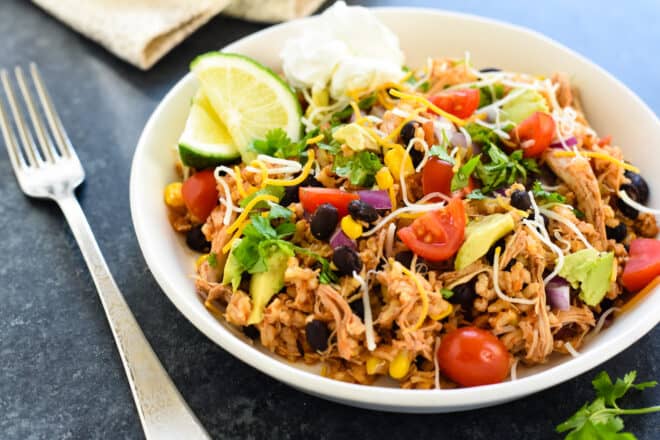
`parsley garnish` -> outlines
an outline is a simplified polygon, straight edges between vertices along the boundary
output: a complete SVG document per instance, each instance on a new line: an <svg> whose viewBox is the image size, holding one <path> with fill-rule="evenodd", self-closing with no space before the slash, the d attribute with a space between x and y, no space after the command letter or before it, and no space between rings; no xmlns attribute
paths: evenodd
<svg viewBox="0 0 660 440"><path fill-rule="evenodd" d="M282 128L276 128L267 132L264 139L253 140L250 148L258 153L280 158L300 158L307 146L307 140L319 134L319 130L314 130L309 133L299 141L295 142L291 140Z"/></svg>
<svg viewBox="0 0 660 440"><path fill-rule="evenodd" d="M482 183L482 192L487 193L501 187L510 185L519 180L524 181L527 179L528 172L538 173L539 169L535 159L523 158L523 151L519 149L508 155L494 144L490 143L485 148L485 152L490 161L487 163L480 162L476 169L477 175Z"/></svg>
<svg viewBox="0 0 660 440"><path fill-rule="evenodd" d="M535 181L532 188L532 191L536 199L537 198L542 198L551 203L564 203L567 199L562 195L555 192L551 192L544 190L540 182L541 181Z"/></svg>
<svg viewBox="0 0 660 440"><path fill-rule="evenodd" d="M346 156L340 155L336 156L334 161L333 170L337 175L348 178L352 185L364 187L369 187L373 185L375 180L375 175L383 166L377 155L368 151L361 151L350 156Z"/></svg>
<svg viewBox="0 0 660 440"><path fill-rule="evenodd" d="M604 371L596 376L592 383L596 393L596 398L592 403L587 403L568 419L556 427L556 431L560 433L569 431L565 438L569 440L589 440L593 439L618 440L633 440L637 438L631 433L623 432L624 424L621 415L645 414L660 411L660 405L637 409L623 409L618 406L617 400L623 396L632 388L642 390L656 386L658 382L652 381L635 384L636 371L632 371L626 374L623 379L619 378L613 384L609 375Z"/></svg>
<svg viewBox="0 0 660 440"><path fill-rule="evenodd" d="M473 157L467 162L459 168L452 178L451 183L450 189L452 192L465 188L469 183L469 179L471 175L479 164L481 154Z"/></svg>

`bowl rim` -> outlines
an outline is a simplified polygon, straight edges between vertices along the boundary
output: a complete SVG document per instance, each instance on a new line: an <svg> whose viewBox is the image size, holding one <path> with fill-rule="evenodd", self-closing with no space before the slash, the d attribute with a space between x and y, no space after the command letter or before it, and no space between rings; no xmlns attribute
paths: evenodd
<svg viewBox="0 0 660 440"><path fill-rule="evenodd" d="M286 360L275 355L264 353L248 345L216 321L202 318L176 294L177 289L170 281L168 275L155 263L160 257L149 243L147 236L148 223L140 213L138 176L150 136L156 123L167 111L169 101L194 78L190 72L177 81L159 103L150 116L141 134L133 157L129 184L131 217L140 248L147 264L158 284L177 309L199 330L215 343L242 361L277 380L314 395L350 404L393 411L432 412L454 411L497 404L534 393L571 379L606 361L630 346L657 325L659 318L654 322L651 316L613 336L611 341L596 352L584 353L543 371L512 381L470 388L431 390L411 390L345 383L293 367ZM429 8L407 7L376 7L371 9L377 14L431 14L452 19L475 21L515 31L536 39L577 58L614 82L647 113L653 116L660 127L660 120L644 101L618 79L604 69L577 52L538 32L521 26L494 19L482 17L471 14ZM220 50L232 51L235 47L280 31L284 27L315 20L312 16L268 27L237 40Z"/></svg>

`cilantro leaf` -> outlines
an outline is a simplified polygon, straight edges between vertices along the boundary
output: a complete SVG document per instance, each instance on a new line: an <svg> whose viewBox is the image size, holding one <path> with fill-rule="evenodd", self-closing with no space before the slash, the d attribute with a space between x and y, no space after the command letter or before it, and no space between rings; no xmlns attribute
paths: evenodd
<svg viewBox="0 0 660 440"><path fill-rule="evenodd" d="M615 401L624 396L631 388L642 390L656 385L656 381L643 382L635 385L636 372L632 371L626 374L623 378L619 378L613 383L609 375L604 371L596 376L592 382L597 396L593 402L584 405L568 419L555 428L558 433L569 431L565 438L572 440L589 440L593 439L616 440L633 440L637 439L632 433L622 432L624 425L621 415L650 413L660 411L660 405L637 409L624 409L619 407Z"/></svg>
<svg viewBox="0 0 660 440"><path fill-rule="evenodd" d="M281 238L294 234L296 230L296 226L295 224L290 222L286 222L281 224L276 227L276 231L278 238Z"/></svg>
<svg viewBox="0 0 660 440"><path fill-rule="evenodd" d="M284 195L285 191L284 187L278 186L268 185L266 187L254 192L243 199L239 202L239 206L244 208L253 199L258 196L263 195L271 195L281 200ZM259 208L264 209L268 207L268 202L263 201L256 204L254 208Z"/></svg>
<svg viewBox="0 0 660 440"><path fill-rule="evenodd" d="M462 189L468 185L470 177L480 162L480 154L473 157L467 162L459 168L452 178L451 183L450 190L453 192Z"/></svg>
<svg viewBox="0 0 660 440"><path fill-rule="evenodd" d="M465 197L465 198L469 200L482 200L488 197L482 193L481 189L476 189L472 191Z"/></svg>
<svg viewBox="0 0 660 440"><path fill-rule="evenodd" d="M375 181L375 175L383 166L377 155L368 151L361 151L350 156L337 156L334 163L333 170L337 175L348 178L352 185L364 187L369 187L373 185Z"/></svg>
<svg viewBox="0 0 660 440"><path fill-rule="evenodd" d="M453 158L448 153L446 148L442 145L433 145L429 150L429 155L433 156L437 156L440 160L444 161L453 165L455 163Z"/></svg>
<svg viewBox="0 0 660 440"><path fill-rule="evenodd" d="M536 180L533 185L532 190L535 198L542 198L551 203L564 203L567 199L562 195L558 193L546 191L542 186L540 181Z"/></svg>
<svg viewBox="0 0 660 440"><path fill-rule="evenodd" d="M454 292L452 290L444 288L442 288L441 290L440 288L440 293L441 293L444 299L448 299L452 297L454 294Z"/></svg>
<svg viewBox="0 0 660 440"><path fill-rule="evenodd" d="M501 84L495 84L479 88L480 95L480 99L478 107L479 108L483 107L490 104L495 101L502 98L504 95L504 86Z"/></svg>
<svg viewBox="0 0 660 440"><path fill-rule="evenodd" d="M270 203L270 210L268 214L268 220L283 219L289 220L293 217L293 212L288 208L286 208L278 204L274 203Z"/></svg>
<svg viewBox="0 0 660 440"><path fill-rule="evenodd" d="M489 161L485 163L482 161L478 164L476 169L477 175L482 183L482 192L487 193L502 187L510 185L518 181L525 181L529 172L535 172L539 169L536 163L533 159L523 159L523 150L516 150L508 155L492 142L483 148Z"/></svg>
<svg viewBox="0 0 660 440"><path fill-rule="evenodd" d="M264 139L259 139L252 141L250 148L255 152L279 158L300 158L307 146L307 140L319 134L318 130L314 130L309 133L299 141L295 142L291 140L282 128L277 128L268 131L265 135Z"/></svg>
<svg viewBox="0 0 660 440"><path fill-rule="evenodd" d="M488 128L478 124L474 123L470 123L465 126L466 130L470 136L473 143L476 143L481 145L496 144L499 140L499 136L492 130Z"/></svg>
<svg viewBox="0 0 660 440"><path fill-rule="evenodd" d="M216 268L217 266L217 256L215 252L210 252L208 255L207 260L208 264L213 268Z"/></svg>

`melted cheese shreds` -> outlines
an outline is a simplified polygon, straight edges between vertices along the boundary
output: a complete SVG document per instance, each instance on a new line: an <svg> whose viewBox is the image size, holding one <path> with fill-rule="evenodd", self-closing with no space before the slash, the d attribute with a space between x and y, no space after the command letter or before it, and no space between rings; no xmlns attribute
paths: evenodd
<svg viewBox="0 0 660 440"><path fill-rule="evenodd" d="M364 311L364 320L366 341L368 350L373 351L376 347L374 335L373 321L369 293L369 288L367 283L357 272L353 271L353 278L357 280L360 284L362 292L362 300Z"/></svg>
<svg viewBox="0 0 660 440"><path fill-rule="evenodd" d="M266 185L281 186L294 186L299 184L303 182L309 175L314 162L315 157L314 150L310 149L308 152L308 157L307 161L302 170L301 174L295 178L287 180L266 178L265 182Z"/></svg>
<svg viewBox="0 0 660 440"><path fill-rule="evenodd" d="M493 259L493 283L494 289L498 297L503 300L508 302L520 304L531 305L535 304L537 301L536 299L518 298L511 297L502 292L499 283L499 259L501 251L501 248L498 246L495 251Z"/></svg>
<svg viewBox="0 0 660 440"><path fill-rule="evenodd" d="M600 152L582 151L577 152L575 151L556 151L552 154L557 157L574 157L579 155L602 160L608 161L617 165L625 169L639 174L640 170L636 167L630 164L624 162L605 153Z"/></svg>
<svg viewBox="0 0 660 440"><path fill-rule="evenodd" d="M413 327L414 331L415 330L419 329L428 315L429 304L429 300L428 295L426 291L419 280L416 274L415 274L408 269L402 266L401 271L405 274L414 282L419 292L422 303L422 310L420 316L417 321Z"/></svg>
<svg viewBox="0 0 660 440"><path fill-rule="evenodd" d="M542 207L538 210L549 218L559 222L567 226L583 243L586 247L593 249L593 247L590 243L582 233L577 227L576 225L567 219L551 210Z"/></svg>
<svg viewBox="0 0 660 440"><path fill-rule="evenodd" d="M465 121L441 109L425 98L421 96L405 93L399 91L394 89L390 89L389 92L392 96L397 97L401 99L413 101L421 104L430 109L437 114L442 116L459 126L465 125Z"/></svg>
<svg viewBox="0 0 660 440"><path fill-rule="evenodd" d="M660 210L656 209L649 208L635 201L623 190L619 190L618 195L621 200L631 207L641 212L648 213L655 215L660 215Z"/></svg>

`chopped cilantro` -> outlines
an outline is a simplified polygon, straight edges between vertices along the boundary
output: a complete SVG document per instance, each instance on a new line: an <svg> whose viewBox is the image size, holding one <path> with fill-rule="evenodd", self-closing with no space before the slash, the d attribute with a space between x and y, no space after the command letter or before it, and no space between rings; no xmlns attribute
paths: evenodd
<svg viewBox="0 0 660 440"><path fill-rule="evenodd" d="M621 432L625 426L621 415L645 414L660 411L660 405L636 409L625 409L618 406L617 400L622 397L631 389L642 390L656 386L658 382L652 381L635 384L636 371L631 371L622 378L618 378L614 384L607 372L601 371L592 382L594 388L596 392L596 399L590 403L586 403L574 414L555 428L558 433L569 431L565 438L571 440L609 439L614 440L633 440L637 438L631 433Z"/></svg>
<svg viewBox="0 0 660 440"><path fill-rule="evenodd" d="M293 212L289 209L282 206L274 203L270 203L270 210L268 216L268 220L280 219L284 219L289 220L292 218Z"/></svg>
<svg viewBox="0 0 660 440"><path fill-rule="evenodd" d="M466 130L470 136L473 143L476 143L481 145L496 144L499 140L499 136L492 130L488 128L478 124L474 123L470 123L465 126Z"/></svg>
<svg viewBox="0 0 660 440"><path fill-rule="evenodd" d="M452 192L465 188L469 183L470 177L480 162L480 154L473 157L459 168L452 178L450 188Z"/></svg>
<svg viewBox="0 0 660 440"><path fill-rule="evenodd" d="M430 89L430 84L428 81L424 81L418 86L418 90L422 92L423 93L427 93Z"/></svg>
<svg viewBox="0 0 660 440"><path fill-rule="evenodd" d="M510 185L518 181L525 181L529 172L538 173L538 166L534 159L527 159L523 158L523 151L519 149L508 155L494 144L490 143L485 148L485 154L490 160L488 163L480 162L476 169L476 173L482 184L482 191L486 193L502 187Z"/></svg>
<svg viewBox="0 0 660 440"><path fill-rule="evenodd" d="M533 183L532 191L536 199L537 198L541 198L545 199L548 203L564 203L567 199L562 195L555 192L551 192L544 190L540 182L538 180Z"/></svg>
<svg viewBox="0 0 660 440"><path fill-rule="evenodd" d="M264 139L258 139L253 141L250 147L252 150L258 153L280 158L300 158L307 146L307 140L319 134L318 130L313 130L299 141L295 142L291 140L282 128L277 128L271 130L266 133Z"/></svg>
<svg viewBox="0 0 660 440"><path fill-rule="evenodd" d="M361 151L350 156L337 155L335 159L333 170L337 175L348 178L352 185L364 187L369 187L373 185L375 180L375 175L383 166L377 155L368 151Z"/></svg>
<svg viewBox="0 0 660 440"><path fill-rule="evenodd" d="M208 254L207 261L209 265L213 268L216 268L217 266L217 256L215 252L212 252Z"/></svg>
<svg viewBox="0 0 660 440"><path fill-rule="evenodd" d="M285 190L284 187L269 185L249 195L240 201L239 204L240 207L245 207L253 199L258 196L263 195L271 195L276 197L281 200L284 195ZM257 203L256 208L266 209L268 206L267 202L264 201Z"/></svg>
<svg viewBox="0 0 660 440"><path fill-rule="evenodd" d="M476 189L472 191L465 197L465 198L469 200L484 200L482 199L488 198L482 193L481 189Z"/></svg>
<svg viewBox="0 0 660 440"><path fill-rule="evenodd" d="M577 208L573 207L573 212L576 217L577 218L581 220L585 219L585 214Z"/></svg>
<svg viewBox="0 0 660 440"><path fill-rule="evenodd" d="M454 292L452 290L444 288L443 287L440 291L444 299L448 299L452 297L454 294Z"/></svg>
<svg viewBox="0 0 660 440"><path fill-rule="evenodd" d="M480 101L478 107L479 108L483 107L492 103L497 100L501 99L504 95L504 86L501 84L495 84L479 88L480 96Z"/></svg>
<svg viewBox="0 0 660 440"><path fill-rule="evenodd" d="M433 145L429 150L429 156L436 156L440 159L453 165L455 163L453 158L449 154L445 146L443 145ZM444 135L444 130L443 133Z"/></svg>

